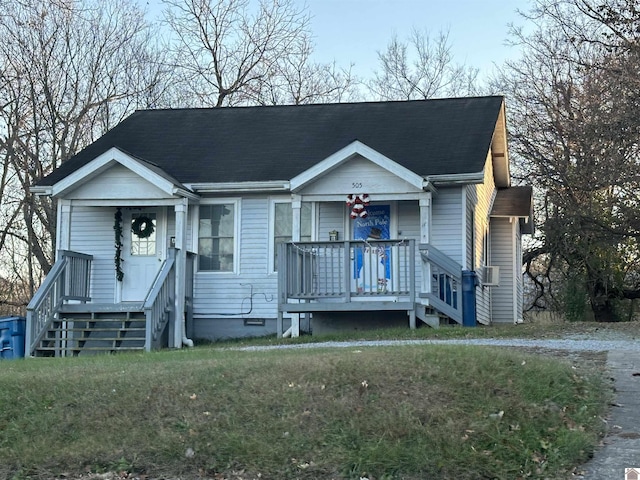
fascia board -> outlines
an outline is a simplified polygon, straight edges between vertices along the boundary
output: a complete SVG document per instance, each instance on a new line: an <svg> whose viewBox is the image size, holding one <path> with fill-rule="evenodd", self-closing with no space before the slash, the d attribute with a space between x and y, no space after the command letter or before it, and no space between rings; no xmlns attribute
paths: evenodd
<svg viewBox="0 0 640 480"><path fill-rule="evenodd" d="M424 185L424 178L409 170L363 143L356 140L328 157L302 173L290 180L290 187L292 192L298 191L310 183L316 180L350 159L355 155L359 155L363 157L402 179L417 189L423 189Z"/></svg>
<svg viewBox="0 0 640 480"><path fill-rule="evenodd" d="M128 155L114 146L90 162L58 182L51 187L51 196L61 196L68 191L89 180L108 168L115 162L119 163L138 175L147 180L155 186L166 193L172 196L175 185L146 167L136 159Z"/></svg>
<svg viewBox="0 0 640 480"><path fill-rule="evenodd" d="M201 198L200 197L199 195L183 188L176 187L174 186L172 190L172 194L181 197L197 201Z"/></svg>
<svg viewBox="0 0 640 480"><path fill-rule="evenodd" d="M429 182L437 186L483 183L484 179L484 169L479 172L474 173L456 174L432 175L426 177Z"/></svg>
<svg viewBox="0 0 640 480"><path fill-rule="evenodd" d="M235 192L239 193L246 192L263 192L267 191L274 192L290 192L289 181L280 180L280 181L246 182L225 182L195 183L184 185L192 190L199 193L216 193Z"/></svg>
<svg viewBox="0 0 640 480"><path fill-rule="evenodd" d="M37 196L46 196L51 195L52 186L31 186L29 189L30 192Z"/></svg>

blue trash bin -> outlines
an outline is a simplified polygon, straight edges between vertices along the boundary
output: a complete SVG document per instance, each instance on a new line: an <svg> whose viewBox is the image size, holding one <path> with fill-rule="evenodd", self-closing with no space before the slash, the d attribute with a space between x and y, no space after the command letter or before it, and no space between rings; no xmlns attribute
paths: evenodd
<svg viewBox="0 0 640 480"><path fill-rule="evenodd" d="M12 316L0 317L0 359L12 359L23 358L25 355L25 341L26 321L24 317Z"/></svg>
<svg viewBox="0 0 640 480"><path fill-rule="evenodd" d="M475 271L462 270L462 298L463 320L463 326L468 327L475 327L477 322L476 301L476 295L475 290L478 285L478 280Z"/></svg>

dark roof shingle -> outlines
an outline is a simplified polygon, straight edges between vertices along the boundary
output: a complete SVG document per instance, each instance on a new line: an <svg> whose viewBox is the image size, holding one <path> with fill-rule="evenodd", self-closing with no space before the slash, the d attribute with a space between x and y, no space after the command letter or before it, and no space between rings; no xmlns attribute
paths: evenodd
<svg viewBox="0 0 640 480"><path fill-rule="evenodd" d="M143 110L133 114L39 182L41 186L52 185L114 146L155 165L183 184L193 183L289 180L356 140L363 143L417 174L425 176L476 173L483 169L502 103L502 96L413 101L307 105L303 106L241 107L203 109Z"/></svg>

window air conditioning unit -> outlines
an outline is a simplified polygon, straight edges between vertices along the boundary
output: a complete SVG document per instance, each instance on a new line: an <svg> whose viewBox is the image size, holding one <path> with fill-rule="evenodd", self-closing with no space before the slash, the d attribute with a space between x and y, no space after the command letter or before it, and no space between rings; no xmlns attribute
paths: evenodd
<svg viewBox="0 0 640 480"><path fill-rule="evenodd" d="M499 266L485 266L483 269L483 286L499 286Z"/></svg>

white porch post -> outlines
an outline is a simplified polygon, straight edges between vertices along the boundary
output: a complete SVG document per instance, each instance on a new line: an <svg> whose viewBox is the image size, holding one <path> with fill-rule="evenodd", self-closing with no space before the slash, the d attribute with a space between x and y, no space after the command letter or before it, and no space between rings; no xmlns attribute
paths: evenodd
<svg viewBox="0 0 640 480"><path fill-rule="evenodd" d="M56 245L56 260L58 259L59 251L62 250L70 250L71 241L70 237L71 231L71 200L65 199L60 199L58 202L58 213Z"/></svg>
<svg viewBox="0 0 640 480"><path fill-rule="evenodd" d="M175 263L175 282L174 319L175 323L173 331L172 347L176 348L180 348L186 335L184 330L185 288L186 254L186 233L187 223L186 219L188 207L188 199L182 199L181 202L174 206L175 218L175 246L176 250Z"/></svg>
<svg viewBox="0 0 640 480"><path fill-rule="evenodd" d="M301 238L301 211L302 197L299 195L292 195L292 241L299 242ZM301 314L291 314L291 338L299 337L300 333L300 318Z"/></svg>
<svg viewBox="0 0 640 480"><path fill-rule="evenodd" d="M425 192L420 195L419 203L420 211L420 243L424 244L428 244L430 240L431 207L432 193L430 192Z"/></svg>
<svg viewBox="0 0 640 480"><path fill-rule="evenodd" d="M301 211L302 197L298 195L292 195L292 241L299 242L301 237Z"/></svg>
<svg viewBox="0 0 640 480"><path fill-rule="evenodd" d="M430 227L432 212L432 192L425 192L420 195L419 201L420 215L420 244L426 244L430 243ZM430 263L423 260L421 260L422 270L422 293L431 293L431 272Z"/></svg>

